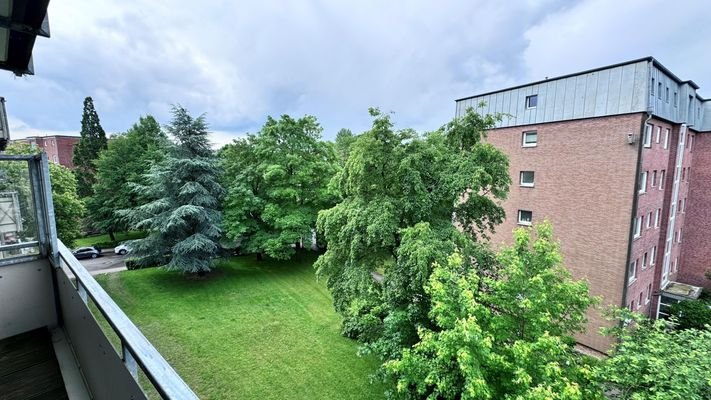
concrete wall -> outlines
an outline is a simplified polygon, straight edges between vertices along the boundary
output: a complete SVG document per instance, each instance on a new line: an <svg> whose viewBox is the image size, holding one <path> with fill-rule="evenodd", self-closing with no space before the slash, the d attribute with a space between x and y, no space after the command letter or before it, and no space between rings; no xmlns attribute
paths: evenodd
<svg viewBox="0 0 711 400"><path fill-rule="evenodd" d="M0 266L0 339L12 336L45 326L55 326L57 322L53 282L52 282L51 267L48 260L40 260L4 266Z"/></svg>
<svg viewBox="0 0 711 400"><path fill-rule="evenodd" d="M506 128L491 130L487 140L509 156L512 185L509 198L503 203L507 217L491 238L495 247L510 243L513 229L517 228L517 211L521 209L533 211L533 223L547 219L552 222L555 234L560 239L565 265L576 279L585 279L589 282L592 295L602 296L604 305L622 306L630 229L639 144L631 145L627 143L627 133L639 134L645 113L628 115ZM583 344L601 351L606 351L612 342L598 334L599 328L608 324L597 311L590 311L588 331L577 339ZM538 142L536 147L522 148L522 131L537 130ZM519 171L535 171L535 184L533 188L519 186Z"/></svg>

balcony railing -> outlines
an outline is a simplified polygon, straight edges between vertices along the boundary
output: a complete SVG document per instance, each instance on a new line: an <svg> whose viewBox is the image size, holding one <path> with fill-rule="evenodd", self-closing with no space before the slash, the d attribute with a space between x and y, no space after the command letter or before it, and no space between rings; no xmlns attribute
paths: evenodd
<svg viewBox="0 0 711 400"><path fill-rule="evenodd" d="M0 190L12 195L0 203L0 340L40 329L52 332L55 352L69 399L147 399L139 381L139 374L145 375L146 381L141 380L148 392L157 394L164 399L197 399L197 396L63 243L57 239L46 155L12 156L0 155ZM108 336L115 336L113 343Z"/></svg>

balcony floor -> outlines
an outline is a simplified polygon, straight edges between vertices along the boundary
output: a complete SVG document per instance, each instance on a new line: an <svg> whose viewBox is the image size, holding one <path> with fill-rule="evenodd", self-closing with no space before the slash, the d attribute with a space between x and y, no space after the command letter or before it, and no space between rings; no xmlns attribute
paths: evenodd
<svg viewBox="0 0 711 400"><path fill-rule="evenodd" d="M42 328L4 339L0 341L0 400L53 400L68 399L59 366L56 358L49 330Z"/></svg>

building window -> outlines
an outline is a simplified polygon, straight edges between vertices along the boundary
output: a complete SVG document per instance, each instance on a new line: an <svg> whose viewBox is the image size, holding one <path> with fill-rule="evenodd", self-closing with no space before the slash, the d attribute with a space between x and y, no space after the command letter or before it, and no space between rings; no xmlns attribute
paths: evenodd
<svg viewBox="0 0 711 400"><path fill-rule="evenodd" d="M651 251L650 254L650 266L654 266L656 261L656 246L654 246Z"/></svg>
<svg viewBox="0 0 711 400"><path fill-rule="evenodd" d="M674 95L674 106L675 108L678 107L678 94L675 90Z"/></svg>
<svg viewBox="0 0 711 400"><path fill-rule="evenodd" d="M638 260L633 261L635 262L630 263L629 268L628 274L629 274L628 278L628 282L629 284L633 283L636 279L637 270L637 266Z"/></svg>
<svg viewBox="0 0 711 400"><path fill-rule="evenodd" d="M685 180L686 174L686 170L685 166L682 170L681 180L683 180L681 181Z"/></svg>
<svg viewBox="0 0 711 400"><path fill-rule="evenodd" d="M642 304L643 293L641 291L639 294L638 304L637 307L638 309L641 308Z"/></svg>
<svg viewBox="0 0 711 400"><path fill-rule="evenodd" d="M660 143L661 135L661 128L662 127L658 126L656 128L656 140L655 140L658 145Z"/></svg>
<svg viewBox="0 0 711 400"><path fill-rule="evenodd" d="M634 311L635 303L633 299L632 302L630 304L629 309L630 311Z"/></svg>
<svg viewBox="0 0 711 400"><path fill-rule="evenodd" d="M678 257L679 256L675 257L673 264L674 267L673 268L674 271L678 271Z"/></svg>
<svg viewBox="0 0 711 400"><path fill-rule="evenodd" d="M660 175L659 186L659 190L663 190L664 189L665 181L665 170L661 170Z"/></svg>
<svg viewBox="0 0 711 400"><path fill-rule="evenodd" d="M520 174L520 186L527 187L534 187L534 171L521 171Z"/></svg>
<svg viewBox="0 0 711 400"><path fill-rule="evenodd" d="M669 93L670 95L669 87L666 87L665 98L666 102L669 103L670 97Z"/></svg>
<svg viewBox="0 0 711 400"><path fill-rule="evenodd" d="M526 96L525 100L526 104L526 108L529 109L536 108L537 106L537 94L535 95Z"/></svg>
<svg viewBox="0 0 711 400"><path fill-rule="evenodd" d="M681 243L682 237L682 233L683 227L680 227L678 232L678 236L677 243Z"/></svg>
<svg viewBox="0 0 711 400"><path fill-rule="evenodd" d="M660 101L662 98L662 83L660 82L658 82L658 94Z"/></svg>
<svg viewBox="0 0 711 400"><path fill-rule="evenodd" d="M647 171L643 171L645 172L640 173L639 182L638 193L642 194L646 192L647 184Z"/></svg>
<svg viewBox="0 0 711 400"><path fill-rule="evenodd" d="M657 181L657 170L653 170L652 176L651 187L656 187Z"/></svg>
<svg viewBox="0 0 711 400"><path fill-rule="evenodd" d="M637 217L634 222L634 238L639 238L641 234L642 220L644 218L640 217Z"/></svg>
<svg viewBox="0 0 711 400"><path fill-rule="evenodd" d="M646 228L648 229L651 228L652 214L653 213L649 212L647 218Z"/></svg>
<svg viewBox="0 0 711 400"><path fill-rule="evenodd" d="M682 200L682 204L681 211L683 213L685 213L686 205L686 197Z"/></svg>
<svg viewBox="0 0 711 400"><path fill-rule="evenodd" d="M654 96L655 94L655 78L652 78L651 81L651 95Z"/></svg>
<svg viewBox="0 0 711 400"><path fill-rule="evenodd" d="M647 264L648 254L646 251L643 255L642 262L642 269L646 269L647 268Z"/></svg>
<svg viewBox="0 0 711 400"><path fill-rule="evenodd" d="M522 137L522 147L533 147L537 146L537 132L535 131L526 131L528 132L523 132Z"/></svg>
<svg viewBox="0 0 711 400"><path fill-rule="evenodd" d="M661 208L658 208L655 214L655 228L659 228L660 224L660 220Z"/></svg>
<svg viewBox="0 0 711 400"><path fill-rule="evenodd" d="M674 237L673 241L678 243L679 241L679 235L678 237L679 232L677 231L674 232Z"/></svg>
<svg viewBox="0 0 711 400"><path fill-rule="evenodd" d="M670 133L670 129L668 128L665 129L664 143L663 147L664 149L668 149L669 139Z"/></svg>
<svg viewBox="0 0 711 400"><path fill-rule="evenodd" d="M525 225L527 226L532 224L532 211L526 210L518 210L518 224L521 225Z"/></svg>
<svg viewBox="0 0 711 400"><path fill-rule="evenodd" d="M648 304L649 303L651 299L651 295L652 287L651 282L649 285L648 283L647 291L646 295L645 304Z"/></svg>
<svg viewBox="0 0 711 400"><path fill-rule="evenodd" d="M644 147L648 148L651 147L652 137L652 126L650 125L646 125L643 138L643 143Z"/></svg>
<svg viewBox="0 0 711 400"><path fill-rule="evenodd" d="M688 167L687 170L686 181L688 182L690 178L691 174L691 170L690 172L691 167Z"/></svg>

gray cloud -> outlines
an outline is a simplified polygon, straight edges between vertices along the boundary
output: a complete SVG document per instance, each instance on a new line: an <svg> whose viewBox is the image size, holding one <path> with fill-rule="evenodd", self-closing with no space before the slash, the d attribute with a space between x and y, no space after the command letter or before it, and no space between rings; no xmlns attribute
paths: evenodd
<svg viewBox="0 0 711 400"><path fill-rule="evenodd" d="M152 1L66 0L50 2L51 39L36 41L35 64L37 76L3 80L2 93L8 100L8 113L16 120L13 137L33 132L78 132L83 97L93 95L103 125L108 132L124 131L143 114L150 113L167 123L171 103L180 103L195 113L206 112L215 134L212 141L223 144L233 135L256 131L268 115L313 113L323 124L327 138L344 126L358 132L369 127L367 108L374 105L393 112L398 125L432 130L453 117L455 98L497 88L651 54L681 76L703 84L702 49L708 41L688 26L699 22L710 10L705 1L689 3L690 13L676 13L672 18L652 11L664 8L647 1L612 2L606 1L567 2L563 0L508 2L483 1L333 2L323 0L303 1Z"/></svg>

